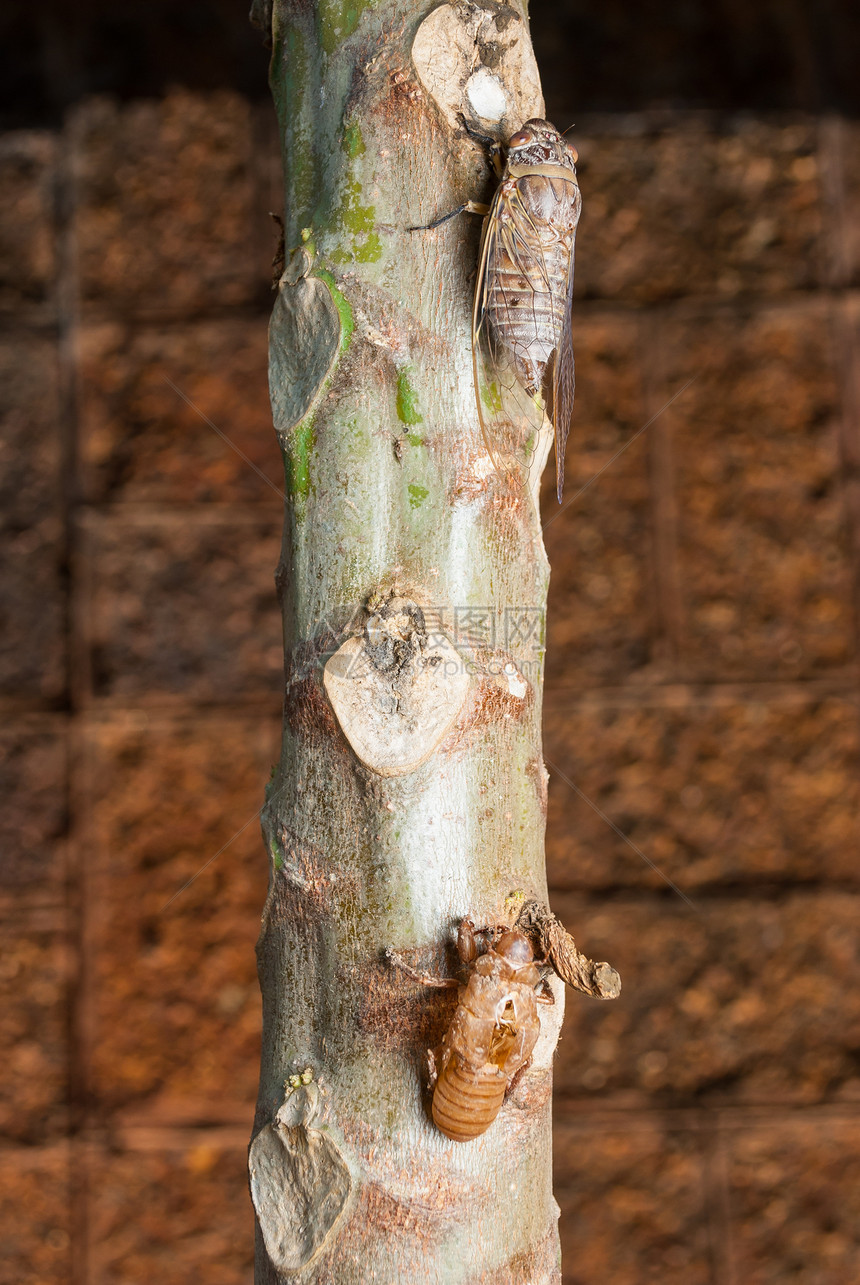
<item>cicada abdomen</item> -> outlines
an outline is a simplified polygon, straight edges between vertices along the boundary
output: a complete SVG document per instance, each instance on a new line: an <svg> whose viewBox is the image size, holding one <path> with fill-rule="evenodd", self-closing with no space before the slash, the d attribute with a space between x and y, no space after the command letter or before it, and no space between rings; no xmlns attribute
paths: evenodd
<svg viewBox="0 0 860 1285"><path fill-rule="evenodd" d="M485 221L473 310L473 358L478 414L488 450L496 466L506 472L529 466L547 418L554 428L558 499L562 500L565 449L574 401L574 361L571 326L575 234L582 204L576 173L577 151L546 120L530 120L508 140L503 173Z"/></svg>
<svg viewBox="0 0 860 1285"><path fill-rule="evenodd" d="M458 1055L454 1055L438 1079L432 1099L432 1117L438 1129L451 1140L461 1142L470 1141L484 1133L493 1122L501 1109L508 1083L506 1078L496 1067L486 1066L475 1071L466 1066Z"/></svg>
<svg viewBox="0 0 860 1285"><path fill-rule="evenodd" d="M528 1063L540 1032L535 987L539 978L530 943L521 932L508 932L472 965L472 971L442 1045L432 1103L434 1124L452 1141L465 1142L483 1134L495 1120L512 1080Z"/></svg>

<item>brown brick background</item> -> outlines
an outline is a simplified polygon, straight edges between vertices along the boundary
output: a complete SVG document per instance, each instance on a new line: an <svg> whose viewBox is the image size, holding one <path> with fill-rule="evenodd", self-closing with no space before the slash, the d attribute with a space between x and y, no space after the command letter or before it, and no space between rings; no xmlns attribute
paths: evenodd
<svg viewBox="0 0 860 1285"><path fill-rule="evenodd" d="M860 126L838 116L726 116L668 110L576 118L585 206L578 243L577 404L564 512L545 495L551 578L545 751L551 768L548 862L555 906L589 954L617 964L626 987L611 1006L571 997L557 1066L555 1146L567 1285L855 1285L860 1278L860 914L857 615L860 574L860 160ZM267 408L265 340L278 160L270 110L224 88L120 101L85 97L56 124L1 135L0 478L4 554L0 582L0 1028L4 1049L0 1094L0 1285L123 1285L196 1280L248 1285L253 1236L243 1165L255 1094L260 1012L253 951L267 879L256 817L279 737L281 646L273 579L279 544L281 467ZM203 419L225 431L273 485L247 466Z"/></svg>

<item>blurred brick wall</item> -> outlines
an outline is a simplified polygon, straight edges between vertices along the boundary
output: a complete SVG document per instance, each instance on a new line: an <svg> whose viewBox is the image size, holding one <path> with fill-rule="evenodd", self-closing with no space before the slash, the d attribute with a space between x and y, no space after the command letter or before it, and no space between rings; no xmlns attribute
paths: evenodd
<svg viewBox="0 0 860 1285"><path fill-rule="evenodd" d="M619 966L626 990L612 1006L571 997L558 1061L556 1155L567 1285L855 1285L860 1278L860 912L856 613L860 547L860 161L860 126L839 120L774 122L666 114L577 121L585 208L578 242L577 407L565 512L545 498L552 576L545 753L553 766L547 848L554 903L589 953ZM271 113L230 94L171 93L164 101L86 101L59 131L20 131L0 137L0 183L8 197L0 225L3 572L0 587L2 1027L0 1285L123 1285L249 1282L253 1231L243 1172L257 1073L259 1005L253 948L267 880L256 815L279 738L281 642L273 582L281 526L280 467L267 405L265 340L279 175ZM231 437L272 486L219 439L202 415Z"/></svg>

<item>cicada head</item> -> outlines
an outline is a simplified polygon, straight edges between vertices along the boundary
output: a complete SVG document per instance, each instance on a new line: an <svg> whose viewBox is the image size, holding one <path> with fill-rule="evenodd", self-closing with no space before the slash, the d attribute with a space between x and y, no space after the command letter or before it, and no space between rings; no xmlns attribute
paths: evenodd
<svg viewBox="0 0 860 1285"><path fill-rule="evenodd" d="M577 151L551 123L536 118L526 122L507 142L508 162L518 166L523 165L539 166L544 165L557 165L574 170L578 157Z"/></svg>
<svg viewBox="0 0 860 1285"><path fill-rule="evenodd" d="M530 940L521 932L514 929L504 932L489 952L495 962L493 969L499 979L533 986L539 981L539 974L534 961L534 952Z"/></svg>
<svg viewBox="0 0 860 1285"><path fill-rule="evenodd" d="M501 956L514 970L524 967L532 963L534 956L533 948L528 938L521 932L514 930L503 933L493 948L496 954Z"/></svg>

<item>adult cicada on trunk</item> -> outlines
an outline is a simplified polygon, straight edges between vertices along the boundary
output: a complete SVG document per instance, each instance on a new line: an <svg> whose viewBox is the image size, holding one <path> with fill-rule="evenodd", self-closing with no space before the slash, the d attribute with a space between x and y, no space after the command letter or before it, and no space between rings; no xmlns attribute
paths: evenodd
<svg viewBox="0 0 860 1285"><path fill-rule="evenodd" d="M559 503L564 485L564 454L573 407L573 346L570 327L573 286L573 246L582 203L576 175L577 150L547 121L528 121L508 139L504 153L494 139L478 133L461 117L469 135L489 146L499 182L489 207L468 200L453 213L468 211L485 215L472 320L472 355L478 417L488 450L498 472L510 473L537 452L546 414L555 431L555 468ZM437 227L450 214L428 226Z"/></svg>
<svg viewBox="0 0 860 1285"><path fill-rule="evenodd" d="M489 147L499 183L490 206L469 201L433 222L409 231L432 229L465 210L485 216L474 299L472 334L473 368L478 418L490 457L499 472L515 473L538 452L546 418L554 427L558 499L561 503L564 478L564 455L573 408L575 380L571 322L575 234L581 208L581 196L576 174L577 150L547 121L532 118L510 137L504 150L495 140L474 130L461 114L467 134Z"/></svg>
<svg viewBox="0 0 860 1285"><path fill-rule="evenodd" d="M573 407L575 381L571 323L575 234L582 204L576 173L577 152L549 122L533 118L508 139L503 166L498 145L493 144L493 159L501 179L485 217L473 309L473 362L478 414L487 447L496 467L507 472L535 452L545 413L554 427L558 500L563 497L564 455ZM465 208L484 214L484 208L469 202Z"/></svg>

